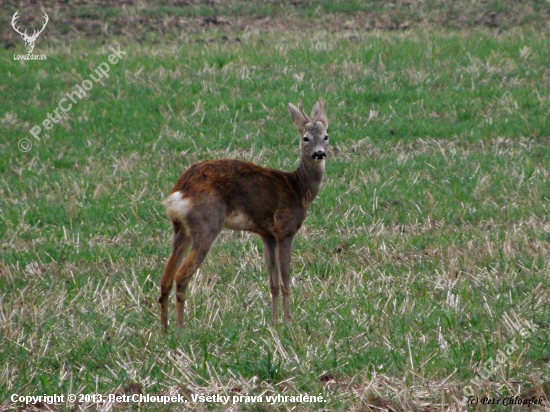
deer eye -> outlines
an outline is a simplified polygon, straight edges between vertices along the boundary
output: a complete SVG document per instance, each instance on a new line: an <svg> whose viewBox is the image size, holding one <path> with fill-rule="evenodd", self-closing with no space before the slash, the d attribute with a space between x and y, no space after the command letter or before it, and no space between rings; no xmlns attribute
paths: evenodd
<svg viewBox="0 0 550 412"><path fill-rule="evenodd" d="M328 140L329 136L327 135L325 135L324 140Z"/></svg>
<svg viewBox="0 0 550 412"><path fill-rule="evenodd" d="M303 136L303 141L305 142L309 142L310 141L309 137L305 136L304 138Z"/></svg>

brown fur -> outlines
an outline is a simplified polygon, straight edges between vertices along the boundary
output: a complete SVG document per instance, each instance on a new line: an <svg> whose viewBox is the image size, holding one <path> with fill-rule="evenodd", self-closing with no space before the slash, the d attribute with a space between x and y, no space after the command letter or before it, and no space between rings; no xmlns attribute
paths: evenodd
<svg viewBox="0 0 550 412"><path fill-rule="evenodd" d="M254 164L235 160L214 160L193 165L182 175L170 193L178 191L185 193L193 193L193 199L201 199L193 205L200 207L212 203L212 198L219 199L225 206L225 212L226 216L236 211L242 212L251 218L255 225L253 232L261 236L271 235L278 237L284 237L296 232L300 227L305 217L301 199L305 196L301 192L295 173L289 173L261 167ZM275 199L273 193L278 193Z"/></svg>

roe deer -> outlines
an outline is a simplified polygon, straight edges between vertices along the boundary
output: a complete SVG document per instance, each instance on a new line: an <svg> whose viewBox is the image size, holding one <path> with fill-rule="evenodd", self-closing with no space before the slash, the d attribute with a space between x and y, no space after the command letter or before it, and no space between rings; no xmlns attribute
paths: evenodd
<svg viewBox="0 0 550 412"><path fill-rule="evenodd" d="M163 203L172 222L174 230L172 252L166 264L160 284L161 323L164 331L168 328L167 303L174 280L176 285L176 324L179 329L183 328L186 291L191 278L203 261L223 228L249 231L259 234L264 244L264 252L272 298L272 322L278 322L278 299L281 279L284 317L287 322L291 319L289 301L291 248L294 237L304 221L309 206L319 191L323 177L328 139L328 121L321 101L317 101L313 107L310 119L305 113L301 104L299 109L289 103L289 109L292 119L300 134L301 159L298 168L293 173L266 168L247 162L226 159L201 162L193 165L183 173ZM182 264L183 256L190 245L191 250Z"/></svg>

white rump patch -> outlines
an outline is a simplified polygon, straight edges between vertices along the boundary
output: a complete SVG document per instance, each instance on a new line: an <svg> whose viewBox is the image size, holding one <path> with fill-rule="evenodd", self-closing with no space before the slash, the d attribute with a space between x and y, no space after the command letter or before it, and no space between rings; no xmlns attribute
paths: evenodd
<svg viewBox="0 0 550 412"><path fill-rule="evenodd" d="M165 207L169 218L173 221L180 221L184 219L191 209L192 205L191 199L183 197L183 192L177 191L169 195L162 203Z"/></svg>

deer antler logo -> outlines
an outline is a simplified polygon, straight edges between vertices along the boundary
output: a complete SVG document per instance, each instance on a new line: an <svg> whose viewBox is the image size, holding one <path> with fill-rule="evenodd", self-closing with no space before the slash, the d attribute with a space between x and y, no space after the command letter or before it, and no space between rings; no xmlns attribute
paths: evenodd
<svg viewBox="0 0 550 412"><path fill-rule="evenodd" d="M33 34L30 36L27 35L27 31L21 32L17 26L16 27L16 22L19 17L17 10L11 19L12 26L17 33L21 35L25 43L25 47L28 54L32 54L35 44L36 40L45 28L49 20L48 16L45 12L44 17L44 21L42 29L38 30L34 30Z"/></svg>

